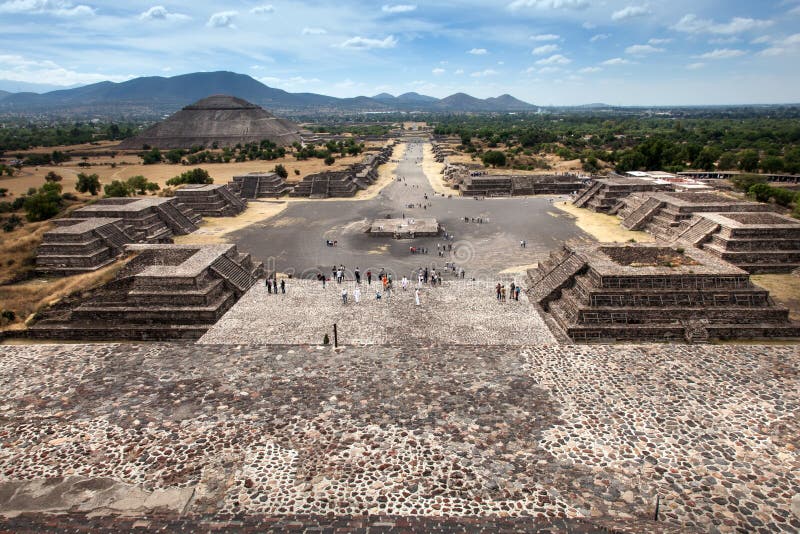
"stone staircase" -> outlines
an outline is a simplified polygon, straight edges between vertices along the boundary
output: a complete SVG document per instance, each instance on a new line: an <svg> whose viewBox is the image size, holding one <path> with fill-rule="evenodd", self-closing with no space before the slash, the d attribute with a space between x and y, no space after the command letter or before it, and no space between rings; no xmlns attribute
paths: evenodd
<svg viewBox="0 0 800 534"><path fill-rule="evenodd" d="M196 231L197 227L193 220L188 217L182 212L172 203L168 202L157 205L156 210L175 236L176 235L185 235Z"/></svg>
<svg viewBox="0 0 800 534"><path fill-rule="evenodd" d="M116 226L114 225L105 225L96 229L95 232L104 240L107 245L120 253L124 251L126 245L134 242L133 238L125 233Z"/></svg>
<svg viewBox="0 0 800 534"><path fill-rule="evenodd" d="M225 187L221 187L218 191L221 197L228 201L232 205L241 211L247 208L247 201L242 197L238 196L231 191L226 185Z"/></svg>
<svg viewBox="0 0 800 534"><path fill-rule="evenodd" d="M622 222L622 226L630 230L642 230L644 227L665 203L653 197L647 199L644 203L631 213L630 216L625 218Z"/></svg>
<svg viewBox="0 0 800 534"><path fill-rule="evenodd" d="M690 243L694 246L699 247L711 238L712 234L719 229L719 225L715 221L700 217L696 217L690 224L688 228L677 237L675 241L684 241Z"/></svg>
<svg viewBox="0 0 800 534"><path fill-rule="evenodd" d="M310 198L328 198L328 191L329 181L322 177L315 177L312 182L311 187L310 194Z"/></svg>
<svg viewBox="0 0 800 534"><path fill-rule="evenodd" d="M581 208L585 207L587 203L591 200L591 198L603 188L603 184L597 181L587 189L576 198L573 202L576 207Z"/></svg>
<svg viewBox="0 0 800 534"><path fill-rule="evenodd" d="M562 289L568 286L573 278L586 267L585 262L576 254L563 250L560 254L553 256L544 262L536 269L529 271L529 298L535 301L545 309L552 300L559 298Z"/></svg>
<svg viewBox="0 0 800 534"><path fill-rule="evenodd" d="M253 272L245 269L241 264L234 261L226 255L222 255L210 265L210 269L216 273L227 282L234 287L238 295L243 294L255 284L257 279ZM250 255L246 255L248 259Z"/></svg>
<svg viewBox="0 0 800 534"><path fill-rule="evenodd" d="M241 194L242 198L249 199L253 199L257 198L257 195L260 181L258 176L245 176L242 182L240 194Z"/></svg>

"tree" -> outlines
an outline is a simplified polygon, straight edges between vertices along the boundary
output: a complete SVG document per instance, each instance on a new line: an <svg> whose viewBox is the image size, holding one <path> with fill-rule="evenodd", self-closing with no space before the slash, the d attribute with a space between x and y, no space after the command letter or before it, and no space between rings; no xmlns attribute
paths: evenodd
<svg viewBox="0 0 800 534"><path fill-rule="evenodd" d="M765 156L760 162L760 166L762 171L769 174L774 173L778 173L784 170L784 162L782 158L775 156Z"/></svg>
<svg viewBox="0 0 800 534"><path fill-rule="evenodd" d="M707 171L713 171L715 168L716 160L720 157L720 153L718 149L710 148L706 147L695 157L692 164L695 168Z"/></svg>
<svg viewBox="0 0 800 534"><path fill-rule="evenodd" d="M95 174L88 175L84 173L79 173L77 176L76 190L82 193L89 192L93 196L97 195L100 188L99 176Z"/></svg>
<svg viewBox="0 0 800 534"><path fill-rule="evenodd" d="M58 182L62 181L63 177L59 175L53 171L49 171L45 176L45 181L48 182Z"/></svg>
<svg viewBox="0 0 800 534"><path fill-rule="evenodd" d="M718 162L717 168L722 171L727 171L736 168L737 164L737 157L734 153L726 152L721 155Z"/></svg>
<svg viewBox="0 0 800 534"><path fill-rule="evenodd" d="M141 157L144 165L160 163L163 159L160 150L157 148L153 148L147 152L140 154L140 158Z"/></svg>
<svg viewBox="0 0 800 534"><path fill-rule="evenodd" d="M109 184L104 186L104 192L106 197L127 197L131 195L132 191L128 183L123 182L119 180L114 180Z"/></svg>
<svg viewBox="0 0 800 534"><path fill-rule="evenodd" d="M277 164L274 169L274 172L279 176L284 179L288 177L288 172L285 167L281 164Z"/></svg>
<svg viewBox="0 0 800 534"><path fill-rule="evenodd" d="M504 153L499 151L486 151L481 157L484 165L491 165L492 167L505 166L506 162L506 157Z"/></svg>
<svg viewBox="0 0 800 534"><path fill-rule="evenodd" d="M747 172L755 172L758 170L759 162L759 154L754 150L745 150L739 154L739 166L740 170Z"/></svg>
<svg viewBox="0 0 800 534"><path fill-rule="evenodd" d="M590 155L583 163L582 168L585 172L592 173L597 173L600 169L599 163L596 157Z"/></svg>
<svg viewBox="0 0 800 534"><path fill-rule="evenodd" d="M214 182L207 171L201 168L197 168L185 172L168 180L166 183L171 186L185 184L210 184Z"/></svg>
<svg viewBox="0 0 800 534"><path fill-rule="evenodd" d="M145 194L147 189L148 181L144 176L140 175L136 175L128 178L127 183L128 188L133 192L143 195Z"/></svg>
<svg viewBox="0 0 800 534"><path fill-rule="evenodd" d="M749 192L754 185L761 184L766 184L766 178L762 176L750 174L742 174L732 178L731 181L738 190L745 192Z"/></svg>
<svg viewBox="0 0 800 534"><path fill-rule="evenodd" d="M324 164L329 166L334 164L335 160L335 159L331 154L324 159Z"/></svg>
<svg viewBox="0 0 800 534"><path fill-rule="evenodd" d="M165 158L172 164L176 164L180 163L185 153L183 149L174 149L169 151L165 154Z"/></svg>
<svg viewBox="0 0 800 534"><path fill-rule="evenodd" d="M26 218L31 222L46 220L51 218L59 213L63 202L61 195L62 188L60 184L53 182L46 182L36 193L25 198L23 206L26 212Z"/></svg>

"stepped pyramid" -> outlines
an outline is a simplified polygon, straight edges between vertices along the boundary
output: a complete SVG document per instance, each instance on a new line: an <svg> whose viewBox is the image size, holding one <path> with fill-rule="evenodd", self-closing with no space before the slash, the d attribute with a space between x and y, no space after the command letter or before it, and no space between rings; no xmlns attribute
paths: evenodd
<svg viewBox="0 0 800 534"><path fill-rule="evenodd" d="M198 146L209 148L215 143L220 147L231 147L240 144L269 140L280 146L284 146L301 141L300 134L302 128L290 121L276 117L261 107L236 97L224 95L212 95L184 108L163 121L149 128L137 136L123 141L119 145L119 149L140 150L145 145L162 149L188 148Z"/></svg>

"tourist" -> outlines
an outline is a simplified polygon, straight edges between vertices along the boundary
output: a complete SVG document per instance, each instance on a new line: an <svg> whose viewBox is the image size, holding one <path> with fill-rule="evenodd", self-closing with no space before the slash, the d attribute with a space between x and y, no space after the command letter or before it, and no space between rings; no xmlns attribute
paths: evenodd
<svg viewBox="0 0 800 534"><path fill-rule="evenodd" d="M401 280L401 286L402 290L406 291L408 284L408 278L405 276L403 276Z"/></svg>
<svg viewBox="0 0 800 534"><path fill-rule="evenodd" d="M499 302L500 299L501 293L501 285L502 284L498 283L495 288L496 292L496 298Z"/></svg>
<svg viewBox="0 0 800 534"><path fill-rule="evenodd" d="M376 300L380 300L382 298L381 293L380 291L376 289Z"/></svg>
<svg viewBox="0 0 800 534"><path fill-rule="evenodd" d="M371 286L372 276L371 270L368 270L366 274L369 286L370 284Z"/></svg>
<svg viewBox="0 0 800 534"><path fill-rule="evenodd" d="M354 290L354 295L353 293L355 303L358 304L360 301L361 294L360 287L358 286L356 286Z"/></svg>
<svg viewBox="0 0 800 534"><path fill-rule="evenodd" d="M323 274L321 272L318 278L322 281L322 288L325 289L326 287L326 276Z"/></svg>
<svg viewBox="0 0 800 534"><path fill-rule="evenodd" d="M465 278L465 271L462 266L462 268L460 268L460 278L463 279Z"/></svg>
<svg viewBox="0 0 800 534"><path fill-rule="evenodd" d="M504 302L506 301L506 289L505 285L502 285L501 290L501 301Z"/></svg>
<svg viewBox="0 0 800 534"><path fill-rule="evenodd" d="M338 269L336 275L337 279L337 283L341 284L343 280L343 271L340 269Z"/></svg>
<svg viewBox="0 0 800 534"><path fill-rule="evenodd" d="M416 306L420 306L420 300L419 293L419 289L415 289L415 302Z"/></svg>
<svg viewBox="0 0 800 534"><path fill-rule="evenodd" d="M515 300L518 301L519 301L519 297L521 290L521 288L518 284L515 291Z"/></svg>
<svg viewBox="0 0 800 534"><path fill-rule="evenodd" d="M510 295L513 299L515 292L516 285L513 281L510 285Z"/></svg>
<svg viewBox="0 0 800 534"><path fill-rule="evenodd" d="M265 283L269 294L270 293L271 295L271 281L269 277L267 277L265 281Z"/></svg>
<svg viewBox="0 0 800 534"><path fill-rule="evenodd" d="M346 288L343 288L341 294L343 304L346 305L347 303L347 296L348 296Z"/></svg>
<svg viewBox="0 0 800 534"><path fill-rule="evenodd" d="M427 266L424 270L424 283L427 284L429 279L429 272Z"/></svg>
<svg viewBox="0 0 800 534"><path fill-rule="evenodd" d="M280 283L281 293L284 294L286 293L285 284L285 279L282 279Z"/></svg>
<svg viewBox="0 0 800 534"><path fill-rule="evenodd" d="M358 267L355 268L354 274L356 283L359 284L361 283L361 276L360 271Z"/></svg>

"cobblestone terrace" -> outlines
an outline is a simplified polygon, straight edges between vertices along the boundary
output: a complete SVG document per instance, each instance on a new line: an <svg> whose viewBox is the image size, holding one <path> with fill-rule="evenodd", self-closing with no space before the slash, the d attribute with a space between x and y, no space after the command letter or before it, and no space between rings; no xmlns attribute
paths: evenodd
<svg viewBox="0 0 800 534"><path fill-rule="evenodd" d="M347 347L339 352L316 346L249 346L176 344L0 346L0 512L117 510L136 515L159 507L175 514L266 514L271 516L324 515L531 517L545 521L558 516L618 519L652 517L656 493L661 496L661 520L677 527L706 532L796 532L800 527L800 454L798 450L800 395L800 357L796 346L581 346L489 347L483 346Z"/></svg>

